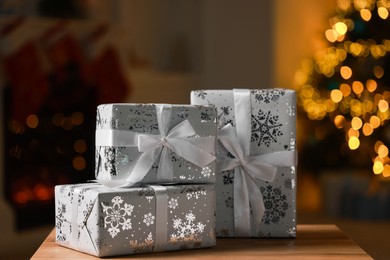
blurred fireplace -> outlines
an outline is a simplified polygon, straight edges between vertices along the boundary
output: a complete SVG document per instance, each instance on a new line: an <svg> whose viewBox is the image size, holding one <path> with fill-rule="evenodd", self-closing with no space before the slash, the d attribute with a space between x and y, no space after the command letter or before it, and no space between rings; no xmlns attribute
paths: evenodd
<svg viewBox="0 0 390 260"><path fill-rule="evenodd" d="M84 182L94 178L94 129L95 117L94 113L95 103L93 98L61 112L45 107L35 114L31 114L27 117L25 123L14 119L10 110L12 91L11 87L7 87L4 95L5 113L5 137L5 196L15 211L17 229L21 229L47 223L54 223L54 186L58 184Z"/></svg>
<svg viewBox="0 0 390 260"><path fill-rule="evenodd" d="M81 63L69 55L67 48L75 46L52 46L47 53L52 60L54 69L48 74L43 74L42 70L38 69L40 64L35 46L28 41L13 53L3 59L3 65L7 80L3 97L4 114L5 166L5 196L15 210L17 229L54 222L54 199L53 194L54 186L58 184L84 182L94 177L94 139L96 96L96 89L87 83L83 77ZM58 55L64 55L61 65L56 61Z"/></svg>
<svg viewBox="0 0 390 260"><path fill-rule="evenodd" d="M85 182L94 179L94 146L96 107L98 103L120 102L126 97L129 89L129 82L125 76L119 56L119 51L104 38L106 44L97 44L100 49L93 49L100 39L104 37L109 28L98 24L92 25L80 39L70 32L67 20L29 20L18 18L0 25L0 44L2 72L2 84L1 103L3 114L4 162L4 189L6 199L14 210L17 228L22 229L48 223L54 223L54 186L60 184ZM94 56L87 56L92 49ZM71 28L79 28L73 24Z"/></svg>

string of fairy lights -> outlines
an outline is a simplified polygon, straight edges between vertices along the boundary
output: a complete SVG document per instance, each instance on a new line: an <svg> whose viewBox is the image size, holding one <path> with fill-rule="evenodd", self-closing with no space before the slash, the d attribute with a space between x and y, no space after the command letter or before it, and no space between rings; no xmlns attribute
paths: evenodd
<svg viewBox="0 0 390 260"><path fill-rule="evenodd" d="M372 77L363 80L356 76L360 73L354 68L345 64L347 57L359 59L370 58L376 60L383 58L390 52L390 39L381 39L381 41L370 39L360 39L353 41L347 37L356 25L356 20L348 18L352 12L359 14L360 22L369 23L375 14L384 22L388 22L390 1L384 0L337 0L337 15L330 19L331 28L325 31L325 38L330 42L332 46L317 52L313 59L303 60L300 69L296 72L295 81L298 87L298 104L306 113L310 120L321 120L325 118L330 118L334 125L345 132L345 140L350 150L355 150L360 147L362 138L372 136L374 132L386 124L390 117L389 105L390 97L390 91L381 91L384 87L381 79L385 74L385 67L380 65L366 66L365 70L371 70ZM373 163L372 169L374 173L386 177L390 177L390 167L389 148L380 140L375 140L373 146L376 155L372 158ZM322 90L318 88L315 78L318 73L329 78L336 77L340 79L334 88Z"/></svg>

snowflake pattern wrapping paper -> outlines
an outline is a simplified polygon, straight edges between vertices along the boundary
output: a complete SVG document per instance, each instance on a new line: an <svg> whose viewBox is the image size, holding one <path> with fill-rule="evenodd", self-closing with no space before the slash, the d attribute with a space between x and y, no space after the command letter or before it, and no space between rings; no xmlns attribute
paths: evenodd
<svg viewBox="0 0 390 260"><path fill-rule="evenodd" d="M214 246L216 242L215 227L215 191L213 185L186 185L156 186L120 189L107 188L99 184L75 184L73 185L60 185L55 187L56 227L56 242L63 246L100 257L154 252L209 247ZM163 194L158 194L154 187L164 190ZM161 234L164 229L165 233Z"/></svg>
<svg viewBox="0 0 390 260"><path fill-rule="evenodd" d="M284 89L253 89L248 91L250 103L250 111L244 120L250 121L248 136L250 140L249 155L265 155L276 152L295 151L296 133L296 100L295 91ZM265 210L258 228L253 228L254 223L253 218L253 208L250 209L250 236L255 237L296 237L296 165L291 166L278 166L274 181L255 181L262 195ZM234 184L235 174L234 170L227 170L218 173L216 182L217 202L217 236L224 237L232 237L237 236L235 231L234 196ZM200 90L191 92L191 105L208 105L217 107L219 129L229 124L237 129L237 121L235 107L234 94L233 90ZM217 150L218 157L236 158L225 149L223 145L219 144Z"/></svg>
<svg viewBox="0 0 390 260"><path fill-rule="evenodd" d="M214 107L183 105L143 104L124 104L106 104L98 106L97 111L96 134L97 132L95 167L97 179L102 180L122 181L128 179L129 175L140 174L139 168L147 168L142 176L134 182L149 183L215 183L216 177L215 145L216 141L216 111ZM151 141L158 142L169 152L160 155L152 154L157 157L155 161L147 159L146 152L140 150L140 140L145 136L151 138L143 144L151 145ZM175 153L171 146L163 144L168 140L170 136L174 136L177 145L177 136L182 139L178 141L187 141L194 146L187 148L189 156ZM116 144L100 144L98 140L106 141L111 138L112 132L121 133ZM185 130L178 134L177 129L185 123L194 131L191 135ZM196 148L202 148L201 153L207 162L203 165L190 160L200 160L198 154L200 149ZM159 177L160 172L174 172L169 178L163 179ZM138 167L142 158L149 167ZM170 166L169 171L160 169L159 165ZM98 138L98 133L109 132L102 138ZM131 146L126 144L126 141L131 139L135 143ZM158 114L160 107L169 108ZM183 146L175 151L184 151ZM133 134L138 136L133 138L128 136ZM169 162L161 164L161 159ZM162 128L164 128L166 138L164 137ZM182 136L186 134L191 136Z"/></svg>

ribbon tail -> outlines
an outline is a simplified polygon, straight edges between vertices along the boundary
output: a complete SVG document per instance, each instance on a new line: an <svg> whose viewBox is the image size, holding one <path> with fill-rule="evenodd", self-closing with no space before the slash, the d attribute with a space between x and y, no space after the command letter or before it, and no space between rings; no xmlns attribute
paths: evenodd
<svg viewBox="0 0 390 260"><path fill-rule="evenodd" d="M235 232L235 236L240 237L247 237L251 236L250 221L250 205L249 200L247 183L245 177L243 176L244 174L240 168L236 168L234 176L234 218Z"/></svg>
<svg viewBox="0 0 390 260"><path fill-rule="evenodd" d="M157 181L160 182L172 182L173 180L173 168L171 160L171 156L169 150L165 147L163 147L161 153L158 168L157 177Z"/></svg>
<svg viewBox="0 0 390 260"><path fill-rule="evenodd" d="M155 148L157 149L152 149L146 152L142 153L134 167L131 173L127 173L130 175L124 180L124 182L131 183L139 183L146 175L160 154L161 150L161 148Z"/></svg>
<svg viewBox="0 0 390 260"><path fill-rule="evenodd" d="M265 212L265 207L264 203L263 196L259 188L254 181L249 179L247 182L249 195L249 199L251 207L252 212L253 222L255 233L255 235L258 235L263 216Z"/></svg>

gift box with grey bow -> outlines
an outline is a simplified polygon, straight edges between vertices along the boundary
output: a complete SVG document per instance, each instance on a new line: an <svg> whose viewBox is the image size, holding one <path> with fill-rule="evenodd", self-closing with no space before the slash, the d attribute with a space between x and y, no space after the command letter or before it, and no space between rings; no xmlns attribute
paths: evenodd
<svg viewBox="0 0 390 260"><path fill-rule="evenodd" d="M130 186L137 183L214 183L216 176L216 162L215 158L216 140L216 110L212 107L184 105L150 104L106 104L98 106L97 113L96 138L96 178L101 182L108 180L110 185L119 186Z"/></svg>
<svg viewBox="0 0 390 260"><path fill-rule="evenodd" d="M240 89L232 90L207 90L191 91L191 105L210 105L217 108L219 125L217 154L218 170L216 183L217 201L217 236L228 237L296 237L296 172L297 156L295 148L296 140L296 98L294 90L280 89L260 89L256 90Z"/></svg>
<svg viewBox="0 0 390 260"><path fill-rule="evenodd" d="M213 185L188 185L156 186L114 189L98 184L88 184L60 185L55 187L56 227L56 242L61 245L67 247L99 257L130 254L198 248L214 246L216 242L215 233L215 191Z"/></svg>

